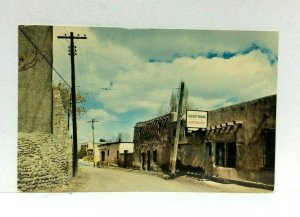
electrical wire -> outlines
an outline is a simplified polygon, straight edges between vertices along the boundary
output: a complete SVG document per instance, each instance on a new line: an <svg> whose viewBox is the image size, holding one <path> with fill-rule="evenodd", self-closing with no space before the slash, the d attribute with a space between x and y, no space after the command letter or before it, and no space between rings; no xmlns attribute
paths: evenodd
<svg viewBox="0 0 300 217"><path fill-rule="evenodd" d="M64 82L70 89L71 87L68 83L62 76L53 66L52 62L50 62L43 52L40 49L34 42L25 30L23 30L20 26L18 27L19 29L24 35L27 39L40 54L51 67L56 73Z"/></svg>

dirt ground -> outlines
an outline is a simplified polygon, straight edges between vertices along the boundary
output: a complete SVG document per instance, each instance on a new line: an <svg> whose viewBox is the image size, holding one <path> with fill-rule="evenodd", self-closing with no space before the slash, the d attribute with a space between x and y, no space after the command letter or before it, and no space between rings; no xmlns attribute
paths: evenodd
<svg viewBox="0 0 300 217"><path fill-rule="evenodd" d="M185 175L174 178L175 179L166 180L162 178L162 174L156 173L147 173L136 170L111 167L98 168L93 166L94 165L80 163L77 177L73 178L69 186L64 186L58 189L54 189L55 192L59 191L62 192L214 192L257 193L265 193L272 192L264 189L246 187L233 184L223 184L206 180L190 177Z"/></svg>

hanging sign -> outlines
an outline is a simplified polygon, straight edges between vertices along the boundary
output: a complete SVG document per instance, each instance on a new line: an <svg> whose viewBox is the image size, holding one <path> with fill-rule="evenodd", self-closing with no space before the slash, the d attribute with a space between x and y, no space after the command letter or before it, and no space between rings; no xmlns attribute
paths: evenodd
<svg viewBox="0 0 300 217"><path fill-rule="evenodd" d="M206 128L207 126L207 111L202 111L190 110L192 111L187 111L186 119L187 123L187 128Z"/></svg>

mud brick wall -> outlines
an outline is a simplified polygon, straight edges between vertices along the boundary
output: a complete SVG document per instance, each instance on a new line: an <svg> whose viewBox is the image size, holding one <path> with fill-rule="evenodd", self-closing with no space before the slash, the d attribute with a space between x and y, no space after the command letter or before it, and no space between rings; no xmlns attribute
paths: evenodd
<svg viewBox="0 0 300 217"><path fill-rule="evenodd" d="M210 136L212 141L236 140L237 146L237 167L249 170L257 170L263 167L263 147L261 135L261 130L264 128L276 128L276 95L270 96L239 104L215 110L208 113L208 126L216 125L230 121L239 120L243 122L241 127L234 131L233 130L227 133L215 133Z"/></svg>
<svg viewBox="0 0 300 217"><path fill-rule="evenodd" d="M211 126L236 120L242 121L242 125L229 131L227 130L217 133L212 133L206 138L213 142L212 150L215 150L215 142L220 141L236 141L236 168L230 168L214 167L214 175L231 179L244 179L256 182L260 182L270 184L274 184L274 170L265 170L263 163L264 154L263 149L262 129L266 128L275 129L276 127L276 95L270 96L239 104L215 110L208 113L208 126Z"/></svg>
<svg viewBox="0 0 300 217"><path fill-rule="evenodd" d="M53 26L19 26L19 47L18 56L19 60L18 69L18 185L18 189L25 192L39 190L47 191L52 188L67 184L71 176L72 143L68 135L67 121L66 116L61 100L60 92L56 89L52 90L53 33ZM41 53L46 57L47 61L43 58ZM34 47L33 42L38 48Z"/></svg>
<svg viewBox="0 0 300 217"><path fill-rule="evenodd" d="M53 136L56 142L63 145L64 151L65 155L66 154L69 167L68 174L70 177L72 174L72 145L73 143L69 136L68 124L67 115L65 111L63 106L59 89L55 88L53 88ZM70 122L71 124L71 119Z"/></svg>
<svg viewBox="0 0 300 217"><path fill-rule="evenodd" d="M169 166L171 148L170 143L170 129L171 125L170 118L170 114L169 114L147 121L137 123L134 130L134 145L133 168L140 168L141 166L142 153L147 153L147 151L153 152L155 149L157 152L157 161L155 164L151 159L151 165L149 169L155 169L162 166L165 167ZM146 154L145 162L149 161ZM144 164L147 165L147 163Z"/></svg>
<svg viewBox="0 0 300 217"><path fill-rule="evenodd" d="M18 189L21 191L28 192L38 190L47 190L64 184L68 184L69 177L68 174L68 169L69 167L67 157L63 145L54 141L53 135L49 134L33 133L19 133L18 138Z"/></svg>
<svg viewBox="0 0 300 217"><path fill-rule="evenodd" d="M72 173L72 142L68 135L67 118L61 100L60 91L54 87L53 92L53 134L39 133L19 133L18 144L18 188L22 191L32 191L40 189L45 190L62 185L67 185Z"/></svg>
<svg viewBox="0 0 300 217"><path fill-rule="evenodd" d="M18 33L19 45L18 54L19 62L18 69L19 67L18 76L18 132L34 132L51 133L52 129L52 66L51 66L53 59L52 49L53 33L53 27L49 26L19 26L23 30L39 48L39 51L35 48L25 36L20 29ZM45 55L49 62L48 64L39 52L40 51Z"/></svg>

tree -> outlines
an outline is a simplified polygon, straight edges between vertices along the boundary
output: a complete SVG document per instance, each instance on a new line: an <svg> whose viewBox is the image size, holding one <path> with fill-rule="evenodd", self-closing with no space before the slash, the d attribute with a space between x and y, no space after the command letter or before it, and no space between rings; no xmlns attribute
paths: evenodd
<svg viewBox="0 0 300 217"><path fill-rule="evenodd" d="M64 108L65 112L68 117L68 127L69 125L69 120L72 108L71 99L71 90L64 84L60 82L57 86L54 86L54 88L57 88L60 92L62 104ZM78 117L81 118L79 117L87 111L79 104L76 107L76 112ZM80 103L84 102L85 101L85 97L79 94L77 94L76 97L76 103Z"/></svg>
<svg viewBox="0 0 300 217"><path fill-rule="evenodd" d="M157 115L160 116L167 114L169 112L167 107L163 105L161 105L157 110Z"/></svg>
<svg viewBox="0 0 300 217"><path fill-rule="evenodd" d="M188 99L189 95L189 91L187 87L185 87L184 92L183 107L183 114L185 114L187 110L191 109L190 108L190 104Z"/></svg>
<svg viewBox="0 0 300 217"><path fill-rule="evenodd" d="M177 112L178 108L177 109L178 105L178 100L179 102L178 95L176 93L172 92L170 99L170 108L169 112ZM189 96L189 91L187 87L186 86L184 90L183 107L183 114L185 114L187 110L189 110L191 107L191 103L190 103L188 98Z"/></svg>
<svg viewBox="0 0 300 217"><path fill-rule="evenodd" d="M115 141L119 142L120 140L120 142L125 141L129 141L130 137L130 134L128 133L118 133L118 135L115 140Z"/></svg>
<svg viewBox="0 0 300 217"><path fill-rule="evenodd" d="M175 93L173 91L170 99L170 112L177 112L177 97Z"/></svg>
<svg viewBox="0 0 300 217"><path fill-rule="evenodd" d="M118 133L118 135L116 141L122 141L123 137L122 133Z"/></svg>

